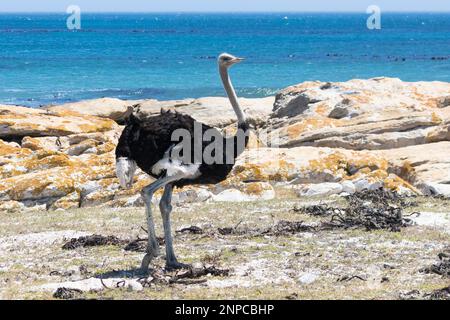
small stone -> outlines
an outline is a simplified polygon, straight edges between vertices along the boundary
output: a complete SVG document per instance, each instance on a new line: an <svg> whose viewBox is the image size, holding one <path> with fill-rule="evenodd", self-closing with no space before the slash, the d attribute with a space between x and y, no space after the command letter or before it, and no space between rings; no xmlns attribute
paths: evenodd
<svg viewBox="0 0 450 320"><path fill-rule="evenodd" d="M192 264L192 268L196 269L200 269L204 268L204 265L200 262L195 262Z"/></svg>
<svg viewBox="0 0 450 320"><path fill-rule="evenodd" d="M314 184L309 186L306 190L307 191L302 191L301 190L300 195L309 197L310 196L327 196L341 193L343 190L341 184L337 183L321 183L319 184Z"/></svg>
<svg viewBox="0 0 450 320"><path fill-rule="evenodd" d="M137 281L129 281L127 287L128 291L142 291L143 289L143 288L142 284Z"/></svg>
<svg viewBox="0 0 450 320"><path fill-rule="evenodd" d="M450 198L450 184L429 183L426 183L422 185L421 189L423 193L427 195L438 196L442 196L448 198Z"/></svg>
<svg viewBox="0 0 450 320"><path fill-rule="evenodd" d="M371 182L370 182L366 179L361 179L353 182L355 187L356 192L360 192L365 190L369 190L373 191L379 189L383 186L383 183L381 181Z"/></svg>
<svg viewBox="0 0 450 320"><path fill-rule="evenodd" d="M341 183L342 188L342 192L349 194L354 194L356 192L356 188L352 181L345 181Z"/></svg>
<svg viewBox="0 0 450 320"><path fill-rule="evenodd" d="M300 283L307 285L311 284L317 280L319 276L317 274L313 273L305 273L298 278L298 279Z"/></svg>

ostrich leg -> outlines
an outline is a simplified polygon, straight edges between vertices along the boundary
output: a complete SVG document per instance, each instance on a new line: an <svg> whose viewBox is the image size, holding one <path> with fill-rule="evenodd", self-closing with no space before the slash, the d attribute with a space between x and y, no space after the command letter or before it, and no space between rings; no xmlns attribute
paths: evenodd
<svg viewBox="0 0 450 320"><path fill-rule="evenodd" d="M149 187L144 188L142 192L142 196L144 200L146 208L146 213L148 236L148 241L147 245L146 254L142 262L141 268L143 272L146 272L151 261L155 257L159 256L159 248L156 236L151 205L151 201L153 196L153 191L146 189L151 187L151 185L147 186Z"/></svg>
<svg viewBox="0 0 450 320"><path fill-rule="evenodd" d="M141 194L146 206L146 211L148 230L148 237L147 252L142 262L141 267L142 271L144 272L148 271L149 264L150 264L153 258L159 255L159 248L156 236L151 205L151 201L154 193L160 188L164 186L169 183L176 181L184 177L182 176L173 176L171 177L167 177L161 178L146 187L142 190Z"/></svg>
<svg viewBox="0 0 450 320"><path fill-rule="evenodd" d="M188 267L188 265L184 264L178 262L175 255L173 247L173 243L171 231L171 227L170 216L172 209L172 205L171 205L173 186L172 184L167 184L164 189L164 193L160 202L160 209L162 216L163 221L165 242L166 250L166 269L171 270L175 269L179 269Z"/></svg>

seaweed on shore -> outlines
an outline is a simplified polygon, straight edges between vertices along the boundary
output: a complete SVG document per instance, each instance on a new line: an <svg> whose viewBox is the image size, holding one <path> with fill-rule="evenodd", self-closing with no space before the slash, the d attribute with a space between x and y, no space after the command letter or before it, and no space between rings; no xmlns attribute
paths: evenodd
<svg viewBox="0 0 450 320"><path fill-rule="evenodd" d="M294 234L300 232L306 232L315 231L315 227L304 223L303 221L290 221L282 220L277 223L269 227L263 228L247 228L245 227L237 228L237 226L233 227L219 228L218 231L220 235L245 235L257 237L258 236L278 236Z"/></svg>
<svg viewBox="0 0 450 320"><path fill-rule="evenodd" d="M126 246L125 244L124 249L125 251L138 252L146 252L147 246L148 238L137 238L137 239L130 241L126 241ZM157 237L156 239L159 245L164 245L165 242L163 237Z"/></svg>
<svg viewBox="0 0 450 320"><path fill-rule="evenodd" d="M194 226L189 226L191 227L184 228L180 230L177 230L176 233L181 234L202 234L205 232L200 227Z"/></svg>
<svg viewBox="0 0 450 320"><path fill-rule="evenodd" d="M450 300L450 286L448 287L436 290L430 293L425 295L426 298L430 300Z"/></svg>
<svg viewBox="0 0 450 320"><path fill-rule="evenodd" d="M139 281L143 287L149 287L152 285L164 285L179 284L188 285L199 284L207 282L206 276L223 277L227 277L230 273L230 269L220 269L214 266L204 266L200 268L190 266L185 269L179 270L175 272L168 271L164 269L156 269L151 272L149 276L139 279Z"/></svg>
<svg viewBox="0 0 450 320"><path fill-rule="evenodd" d="M301 232L306 232L315 231L314 227L304 223L303 221L286 221L282 220L264 232L262 232L263 234L279 236L282 235L287 235L296 233Z"/></svg>
<svg viewBox="0 0 450 320"><path fill-rule="evenodd" d="M428 293L424 293L417 290L413 290L405 293L400 293L399 298L399 299L404 300L450 300L450 285L449 287L445 287L441 289L438 289Z"/></svg>
<svg viewBox="0 0 450 320"><path fill-rule="evenodd" d="M126 242L114 236L91 235L89 236L84 236L77 238L73 238L67 242L62 246L62 249L67 250L73 250L80 247L92 247L96 246L117 245L122 245Z"/></svg>
<svg viewBox="0 0 450 320"><path fill-rule="evenodd" d="M55 299L70 300L78 299L83 292L82 291L78 289L68 288L60 287L62 288L58 288L54 293L53 296Z"/></svg>
<svg viewBox="0 0 450 320"><path fill-rule="evenodd" d="M293 212L306 214L314 216L329 216L338 211L337 209L329 206L325 204L317 204L319 205L314 205L302 207L298 207L296 205L293 210Z"/></svg>
<svg viewBox="0 0 450 320"><path fill-rule="evenodd" d="M375 190L364 190L360 192L350 195L345 198L350 201L369 201L375 205L384 207L390 205L395 205L403 207L403 208L416 206L417 204L414 196L407 196L401 195L394 191L389 190L382 188Z"/></svg>
<svg viewBox="0 0 450 320"><path fill-rule="evenodd" d="M414 203L394 192L382 189L371 191L363 191L345 197L348 205L344 208L334 208L327 205L316 205L300 208L294 208L294 212L299 212L315 216L330 216L330 220L322 223L319 229L324 230L356 228L364 228L368 231L382 229L398 232L402 227L406 227L413 224L412 220L404 217L403 208L414 205Z"/></svg>
<svg viewBox="0 0 450 320"><path fill-rule="evenodd" d="M450 247L447 247L444 251L438 255L439 261L437 264L434 264L428 267L427 267L420 269L420 272L428 274L435 274L440 275L444 277L450 277Z"/></svg>
<svg viewBox="0 0 450 320"><path fill-rule="evenodd" d="M189 279L195 279L200 278L207 275L225 277L223 276L228 276L230 272L230 270L226 269L219 269L214 266L209 266L211 267L195 268L189 268L189 269L178 272L169 280L169 283L176 283L185 282L182 280Z"/></svg>
<svg viewBox="0 0 450 320"><path fill-rule="evenodd" d="M73 238L66 242L62 247L62 249L67 250L74 250L81 247L87 247L106 246L110 245L115 246L122 246L125 251L141 252L145 252L147 244L147 238L139 238L132 240L126 240L113 236L92 235L88 236L84 236L77 238ZM160 246L164 244L164 239L159 237L158 236L157 240Z"/></svg>

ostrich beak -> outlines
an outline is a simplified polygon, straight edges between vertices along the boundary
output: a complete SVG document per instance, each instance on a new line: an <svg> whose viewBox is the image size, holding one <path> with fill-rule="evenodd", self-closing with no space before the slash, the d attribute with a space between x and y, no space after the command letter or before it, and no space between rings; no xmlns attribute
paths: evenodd
<svg viewBox="0 0 450 320"><path fill-rule="evenodd" d="M245 60L245 58L237 57L233 59L232 62L234 63L238 63L244 60Z"/></svg>

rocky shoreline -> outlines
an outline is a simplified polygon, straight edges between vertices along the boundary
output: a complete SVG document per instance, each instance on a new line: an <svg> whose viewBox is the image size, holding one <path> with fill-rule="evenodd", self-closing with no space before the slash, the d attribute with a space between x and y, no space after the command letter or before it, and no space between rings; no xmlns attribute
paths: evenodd
<svg viewBox="0 0 450 320"><path fill-rule="evenodd" d="M302 197L352 193L366 189L388 188L405 194L450 196L450 83L438 82L422 82L410 83L390 78L376 78L367 80L355 80L339 83L307 82L284 89L277 96L259 99L239 99L255 128L250 147L239 159L230 177L218 186L188 187L176 191L175 202L224 201L248 201L274 198L278 187L290 189ZM139 191L152 180L146 174L139 172L132 190L120 190L115 174L114 149L122 129L124 115L128 107L139 104L141 112L154 115L162 109L172 109L189 114L197 120L232 134L235 129L233 112L226 98L205 98L174 101L125 101L117 99L104 98L57 106L49 106L39 109L0 105L0 211L13 211L29 209L65 210L73 208L102 206L117 207L142 205Z"/></svg>

